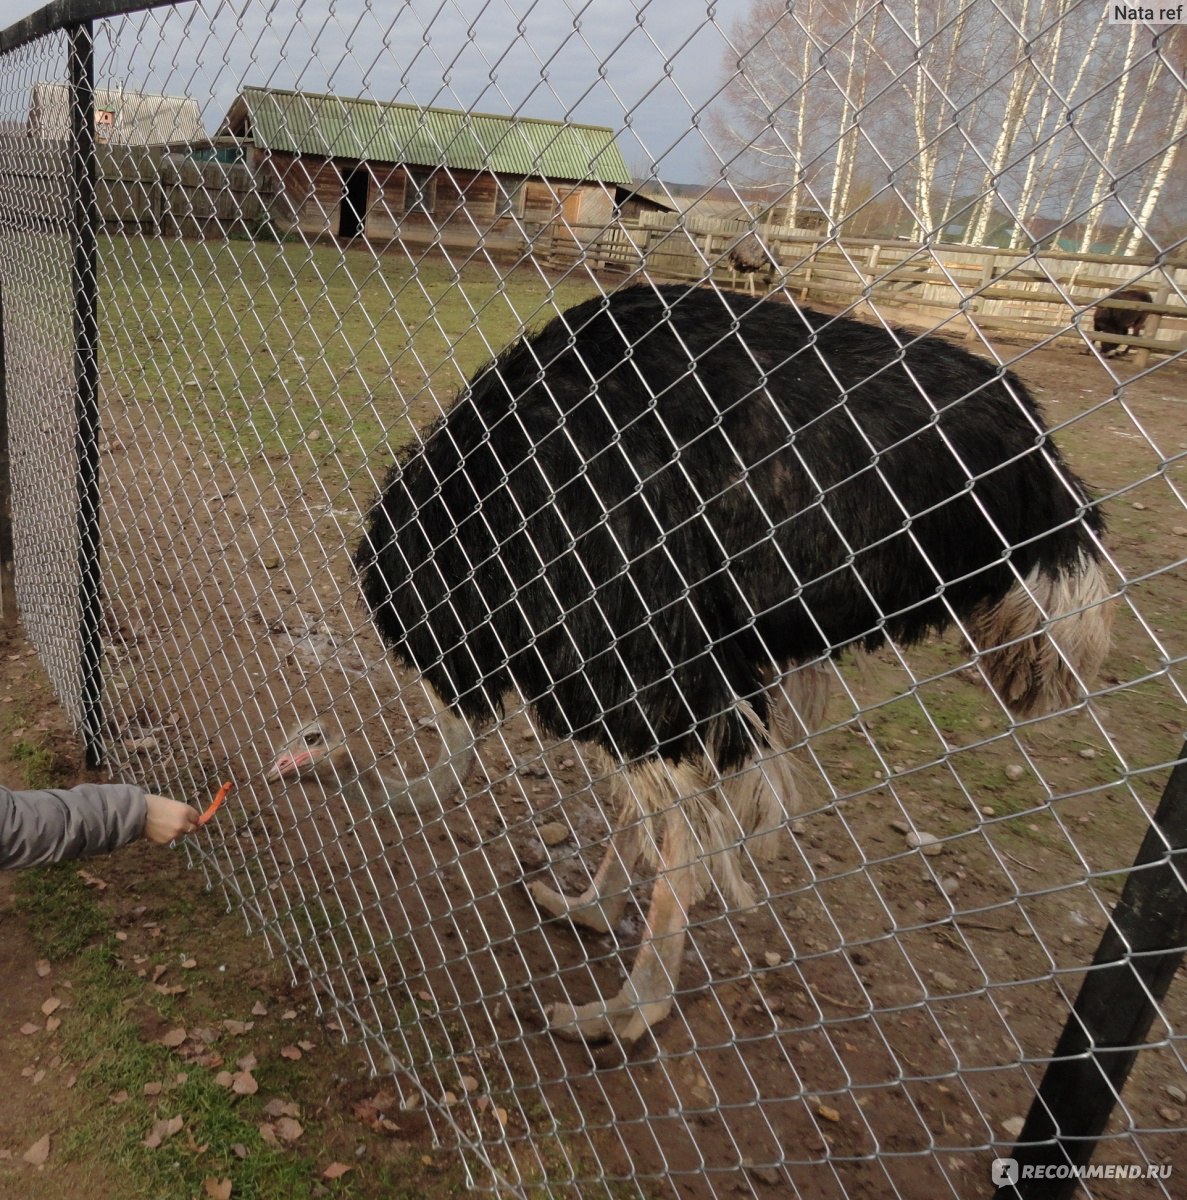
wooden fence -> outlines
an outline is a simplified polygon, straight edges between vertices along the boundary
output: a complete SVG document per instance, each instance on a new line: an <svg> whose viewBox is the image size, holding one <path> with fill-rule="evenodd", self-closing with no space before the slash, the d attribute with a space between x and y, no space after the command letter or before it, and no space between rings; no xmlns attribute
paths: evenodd
<svg viewBox="0 0 1187 1200"><path fill-rule="evenodd" d="M1174 354L1187 350L1187 308L1177 299L1187 288L1187 261L1153 264L1132 258L1047 251L1041 253L943 243L922 244L900 239L847 238L822 240L819 234L764 226L761 234L782 263L773 285L788 287L800 300L859 310L898 308L902 319L924 315L929 327L952 321L963 323L967 338L993 332L1039 339L1080 338L1118 343L1136 348L1135 364L1145 366L1151 353ZM675 280L713 280L731 287L739 282L724 259L730 245L750 227L742 222L654 214L608 228L558 226L538 245L538 253L552 269L570 269L579 264L600 273L645 273L651 277ZM1091 309L1100 302L1111 308L1119 303L1101 299L1124 284L1141 287L1152 295L1151 304L1125 302L1123 307L1147 310L1151 315L1141 337L1094 333Z"/></svg>
<svg viewBox="0 0 1187 1200"><path fill-rule="evenodd" d="M104 227L153 234L181 234L187 236L222 236L236 232L257 233L268 221L277 185L272 175L256 176L244 165L195 160L183 153L171 153L164 147L96 146L98 212ZM69 195L71 173L68 143L9 135L0 138L0 212L10 226L48 231L67 227L72 218Z"/></svg>

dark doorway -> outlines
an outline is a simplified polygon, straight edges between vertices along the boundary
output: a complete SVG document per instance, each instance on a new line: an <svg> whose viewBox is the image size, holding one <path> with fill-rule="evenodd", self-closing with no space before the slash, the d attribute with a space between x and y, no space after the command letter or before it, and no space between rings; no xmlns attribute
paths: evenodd
<svg viewBox="0 0 1187 1200"><path fill-rule="evenodd" d="M368 206L369 172L365 165L361 164L343 174L344 193L340 206L340 222L338 234L342 239L352 239L364 233L366 214Z"/></svg>

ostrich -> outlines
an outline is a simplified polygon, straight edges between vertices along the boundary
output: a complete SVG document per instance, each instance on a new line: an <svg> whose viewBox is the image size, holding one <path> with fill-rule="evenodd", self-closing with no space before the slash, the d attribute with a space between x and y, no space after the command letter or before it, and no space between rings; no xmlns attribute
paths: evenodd
<svg viewBox="0 0 1187 1200"><path fill-rule="evenodd" d="M752 231L745 234L734 242L727 251L727 260L731 269L731 286L736 286L737 275L741 273L747 276L749 293L752 297L755 293L754 275L759 272L765 272L765 281L768 286L780 267L780 262L776 254L757 233Z"/></svg>
<svg viewBox="0 0 1187 1200"><path fill-rule="evenodd" d="M1140 335L1150 316L1149 311L1129 308L1097 305L1093 312L1093 328L1095 332L1119 334L1135 337ZM1106 298L1118 301L1128 301L1138 303L1153 303L1153 297L1148 291L1138 288L1126 288L1114 293ZM1131 350L1129 345L1101 341L1100 346L1101 356L1108 357L1115 351L1118 358Z"/></svg>
<svg viewBox="0 0 1187 1200"><path fill-rule="evenodd" d="M480 731L502 720L506 696L517 692L545 737L590 745L617 765L617 816L609 847L587 893L573 899L538 884L531 891L545 912L600 929L614 926L637 860L648 860L654 879L643 940L623 988L611 998L548 1007L549 1026L561 1036L634 1041L671 1011L691 908L714 884L735 905L753 902L741 867L766 849L798 803L788 752L823 707L830 661L847 649L912 644L956 624L999 701L1019 719L1078 704L1108 645L1108 588L1102 568L1103 517L1048 435L1026 387L1011 373L944 342L711 289L639 285L581 303L507 349L475 375L452 407L394 467L354 555L363 597L386 645L439 697L444 723Z"/></svg>

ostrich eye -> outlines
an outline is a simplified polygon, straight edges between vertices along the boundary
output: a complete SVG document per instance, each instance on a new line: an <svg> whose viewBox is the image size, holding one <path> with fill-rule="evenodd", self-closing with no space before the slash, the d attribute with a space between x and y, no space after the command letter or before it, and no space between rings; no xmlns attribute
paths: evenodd
<svg viewBox="0 0 1187 1200"><path fill-rule="evenodd" d="M324 739L321 730L310 730L304 734L304 742L307 747L316 747L322 745Z"/></svg>

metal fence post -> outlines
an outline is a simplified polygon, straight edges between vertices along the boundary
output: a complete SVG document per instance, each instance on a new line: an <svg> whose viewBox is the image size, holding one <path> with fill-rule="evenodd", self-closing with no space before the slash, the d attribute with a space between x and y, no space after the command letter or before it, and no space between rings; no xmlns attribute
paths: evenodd
<svg viewBox="0 0 1187 1200"><path fill-rule="evenodd" d="M1164 793L1053 1055L1011 1157L1020 1167L1057 1168L1084 1165L1090 1159L1184 954L1187 941L1187 747L1185 743ZM999 1188L995 1200L1067 1200L1078 1186L1075 1177L1053 1178L1028 1178Z"/></svg>
<svg viewBox="0 0 1187 1200"><path fill-rule="evenodd" d="M96 767L102 759L102 701L100 540L97 281L98 264L93 39L92 23L82 22L70 31L70 65L74 206L72 229L73 249L74 346L76 394L76 435L78 503L81 718L88 766Z"/></svg>
<svg viewBox="0 0 1187 1200"><path fill-rule="evenodd" d="M12 521L10 459L7 382L4 329L3 288L0 284L0 616L8 626L14 624L17 618Z"/></svg>

